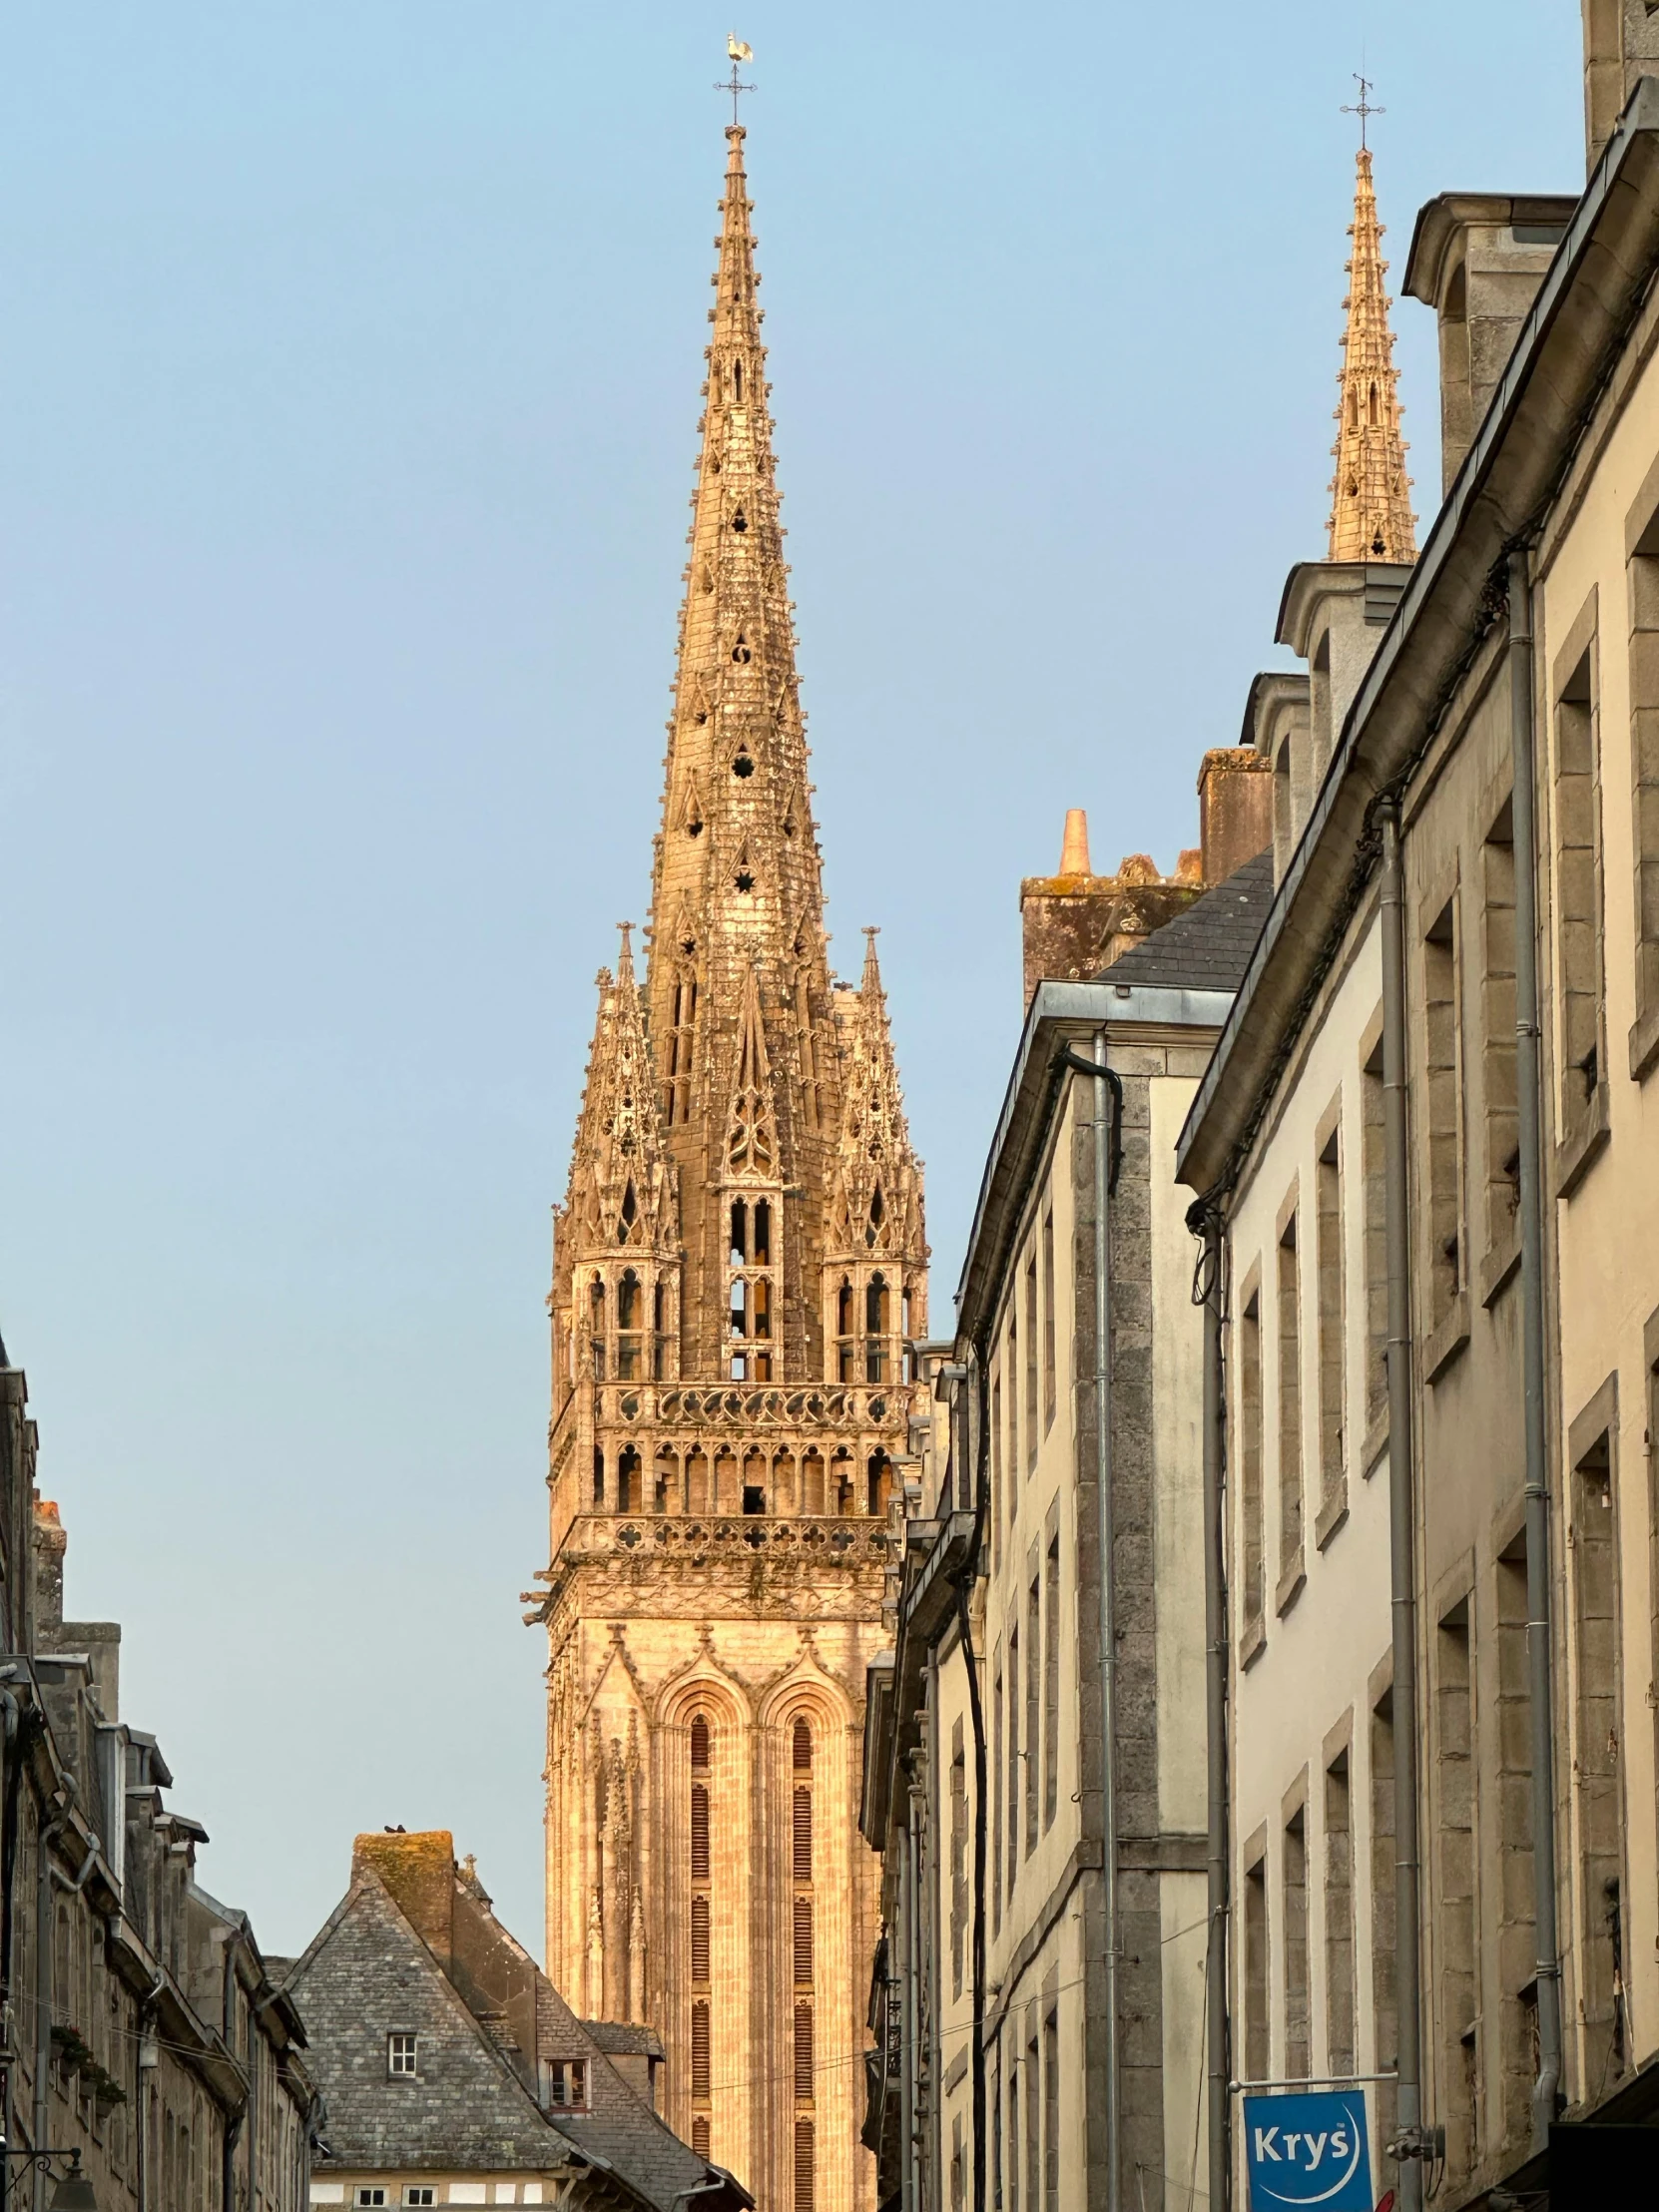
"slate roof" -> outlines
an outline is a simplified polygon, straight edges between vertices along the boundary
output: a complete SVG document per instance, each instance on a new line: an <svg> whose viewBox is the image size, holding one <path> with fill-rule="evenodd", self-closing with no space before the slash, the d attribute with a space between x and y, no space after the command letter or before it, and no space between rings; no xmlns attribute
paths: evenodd
<svg viewBox="0 0 1659 2212"><path fill-rule="evenodd" d="M1271 847L1244 865L1102 971L1094 980L1119 984L1236 991L1242 981L1274 896L1274 865Z"/></svg>
<svg viewBox="0 0 1659 2212"><path fill-rule="evenodd" d="M586 2058L590 2071L590 2112L554 2116L539 2104L514 2059L526 2056L503 2044L503 2022L478 2016L381 1880L371 1872L360 1875L284 1981L305 2022L314 2074L327 2106L323 2132L329 2154L317 2169L546 2171L591 2158L643 2206L669 2212L691 2194L706 2189L703 2204L732 2208L752 2200L675 2136L605 2056L598 2042L504 1930L495 1930L535 1973L537 2043L549 2055ZM420 2077L412 2081L388 2077L385 2038L394 2031L418 2035Z"/></svg>

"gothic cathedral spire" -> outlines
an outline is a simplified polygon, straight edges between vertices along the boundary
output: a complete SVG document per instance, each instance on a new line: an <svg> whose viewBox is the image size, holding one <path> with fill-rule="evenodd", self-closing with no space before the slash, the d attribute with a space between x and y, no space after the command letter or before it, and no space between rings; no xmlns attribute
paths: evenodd
<svg viewBox="0 0 1659 2212"><path fill-rule="evenodd" d="M1409 562L1415 559L1414 518L1410 509L1391 336L1383 278L1388 265L1381 257L1382 226L1378 223L1370 151L1363 143L1358 154L1352 257L1347 267L1350 281L1338 420L1329 557L1332 561Z"/></svg>
<svg viewBox="0 0 1659 2212"><path fill-rule="evenodd" d="M535 1616L548 1627L547 1890L549 1972L586 2009L655 2026L668 2050L667 2118L698 2152L734 2169L764 2204L868 2212L874 2168L857 2135L866 1969L878 1910L874 1874L847 1779L903 1501L893 1471L928 1403L913 1347L927 1332L922 1173L910 1145L872 937L858 985L832 980L777 490L742 127L731 126L728 152L698 470L643 985L636 985L626 931L615 976L605 971L566 1201L555 1213L550 1562Z"/></svg>

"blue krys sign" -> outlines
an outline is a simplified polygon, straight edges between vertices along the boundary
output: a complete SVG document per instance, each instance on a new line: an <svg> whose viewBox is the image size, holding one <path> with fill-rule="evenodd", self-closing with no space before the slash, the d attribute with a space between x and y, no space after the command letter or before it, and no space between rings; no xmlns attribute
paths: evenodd
<svg viewBox="0 0 1659 2212"><path fill-rule="evenodd" d="M1372 2212L1373 2200L1364 2091L1356 2087L1350 2090L1246 2096L1243 2106L1251 2212L1286 2212L1286 2208L1319 2207L1322 2212Z"/></svg>

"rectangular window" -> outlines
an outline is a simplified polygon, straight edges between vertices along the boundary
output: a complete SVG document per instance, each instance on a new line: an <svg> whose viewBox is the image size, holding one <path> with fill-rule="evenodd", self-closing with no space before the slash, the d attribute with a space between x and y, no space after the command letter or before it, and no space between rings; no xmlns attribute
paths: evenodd
<svg viewBox="0 0 1659 2212"><path fill-rule="evenodd" d="M1435 1787L1434 1834L1438 1859L1439 2002L1445 2084L1448 2170L1455 2175L1469 2174L1477 2158L1476 2110L1469 2093L1474 2086L1478 2003L1477 1839L1475 1829L1476 1777L1469 1610L1467 1597L1441 1618L1435 1639L1434 1742Z"/></svg>
<svg viewBox="0 0 1659 2212"><path fill-rule="evenodd" d="M1482 984L1481 1029L1486 1251L1494 1259L1516 1248L1519 1195L1519 1149L1516 1080L1514 866L1511 803L1506 800L1482 846Z"/></svg>
<svg viewBox="0 0 1659 2212"><path fill-rule="evenodd" d="M1026 1611L1025 1747L1024 1798L1025 1814L1024 1847L1027 1858L1035 1848L1039 1827L1040 1748L1041 1642L1040 1579L1033 1573L1028 1585Z"/></svg>
<svg viewBox="0 0 1659 2212"><path fill-rule="evenodd" d="M812 1899L798 1896L794 1901L793 1927L794 1979L798 1986L810 1985L814 1977L814 1917Z"/></svg>
<svg viewBox="0 0 1659 2212"><path fill-rule="evenodd" d="M1610 1419L1588 1443L1576 1437L1571 1494L1572 1519L1566 1550L1574 1592L1576 1741L1571 1767L1578 1816L1581 1972L1580 2015L1584 2024L1587 2079L1605 2090L1620 2081L1629 2064L1622 2009L1624 1984L1622 1871L1623 1801L1617 1748L1623 1721L1623 1673L1616 1604L1619 1539L1613 1475L1614 1431Z"/></svg>
<svg viewBox="0 0 1659 2212"><path fill-rule="evenodd" d="M1021 1809L1019 1719L1020 1671L1019 1633L1015 1628L1009 1634L1006 1706L1007 1733L1006 1808L1007 1830L1006 1870L1008 1895L1011 1899L1018 1866Z"/></svg>
<svg viewBox="0 0 1659 2212"><path fill-rule="evenodd" d="M1044 2212L1059 2212L1059 2108L1060 2076L1057 2011L1050 2009L1045 2016L1043 2027L1043 2080L1044 2104L1043 2190Z"/></svg>
<svg viewBox="0 0 1659 2212"><path fill-rule="evenodd" d="M1380 1699L1370 1719L1371 1864L1370 1897L1370 1939L1373 1993L1373 2070L1383 2072L1395 2068L1397 2053L1395 1967L1396 1891L1395 1884L1394 1761L1391 1690ZM1378 2083L1377 2112L1379 2139L1385 2143L1392 2138L1396 2105L1393 2082Z"/></svg>
<svg viewBox="0 0 1659 2212"><path fill-rule="evenodd" d="M1313 2069L1310 2024L1306 1812L1300 1807L1285 1827L1283 1839L1283 1937L1285 1968L1285 2075L1292 2079L1306 2079Z"/></svg>
<svg viewBox="0 0 1659 2212"><path fill-rule="evenodd" d="M992 1500L991 1521L994 1534L999 1528L998 1505L1006 1494L1008 1518L1012 1519L1012 1483L1004 1492L1002 1460L1003 1429L1000 1368L993 1366L990 1399L990 1424L989 1447Z"/></svg>
<svg viewBox="0 0 1659 2212"><path fill-rule="evenodd" d="M403 2195L403 2205L410 2207L430 2207L436 2204L435 2185L410 2185L405 2188Z"/></svg>
<svg viewBox="0 0 1659 2212"><path fill-rule="evenodd" d="M353 2199L354 2206L362 2208L371 2208L384 2207L387 2203L387 2193L385 2187L380 2185L362 2185L355 2188ZM173 2125L170 2119L169 2126Z"/></svg>
<svg viewBox="0 0 1659 2212"><path fill-rule="evenodd" d="M992 1680L990 1791L992 1802L992 1831L990 1857L990 1879L993 1935L999 1933L1003 1893L1003 1790L1000 1782L1004 1769L1004 1685L1001 1667L997 1663Z"/></svg>
<svg viewBox="0 0 1659 2212"><path fill-rule="evenodd" d="M1025 1361L1026 1467L1028 1472L1035 1465L1040 1435L1038 1403L1038 1363L1039 1341L1038 1305L1038 1262L1034 1252L1025 1269Z"/></svg>
<svg viewBox="0 0 1659 2212"><path fill-rule="evenodd" d="M1056 1533L1048 1544L1045 1563L1044 1590L1045 1628L1043 1706L1043 1826L1045 1833L1055 1819L1058 1792L1060 1637L1060 1570L1059 1539Z"/></svg>
<svg viewBox="0 0 1659 2212"><path fill-rule="evenodd" d="M1010 1498L1009 1511L1012 1520L1018 1489L1018 1472L1021 1464L1020 1439L1019 1346L1017 1317L1013 1311L1013 1300L1011 1294L1006 1349L1006 1373L1008 1403L1007 1444L1006 1460Z"/></svg>
<svg viewBox="0 0 1659 2212"><path fill-rule="evenodd" d="M1531 2090L1536 2071L1536 1954L1532 1853L1529 1669L1527 1649L1527 1565L1524 1533L1495 1564L1498 1663L1497 1760L1498 1894L1504 1901L1505 1924L1499 1929L1497 1978L1499 1987L1501 2111L1493 2114L1493 2130L1511 2140L1525 2140L1529 2126Z"/></svg>
<svg viewBox="0 0 1659 2212"><path fill-rule="evenodd" d="M1326 2009L1327 2023L1327 2065L1332 2076L1352 2075L1356 2067L1356 2010L1353 1834L1349 1751L1345 1748L1326 1770L1324 1788Z"/></svg>
<svg viewBox="0 0 1659 2212"><path fill-rule="evenodd" d="M814 2095L814 2009L811 2002L797 2002L794 2017L794 2092L797 2100L811 2100Z"/></svg>
<svg viewBox="0 0 1659 2212"><path fill-rule="evenodd" d="M1263 1620L1265 1614L1262 1360L1260 1292L1251 1288L1241 1316L1240 1329L1239 1452L1242 1531L1242 1615L1246 1628Z"/></svg>
<svg viewBox="0 0 1659 2212"><path fill-rule="evenodd" d="M1387 1413L1387 1272L1384 1107L1382 1045L1380 1040L1361 1070L1362 1136L1362 1169L1364 1188L1365 1325L1365 1400L1368 1441L1380 1429Z"/></svg>
<svg viewBox="0 0 1659 2212"><path fill-rule="evenodd" d="M1554 780L1558 1090L1563 1138L1569 1143L1585 1127L1607 1075L1603 1026L1603 903L1598 712L1593 638L1563 683L1556 706Z"/></svg>
<svg viewBox="0 0 1659 2212"><path fill-rule="evenodd" d="M965 1947L969 1916L968 1847L966 1807L966 1772L963 1720L958 1716L952 1724L949 1779L950 1940L952 1995L958 1998L962 1995Z"/></svg>
<svg viewBox="0 0 1659 2212"><path fill-rule="evenodd" d="M1027 2044L1024 2067L1025 2097L1024 2127L1026 2162L1025 2195L1029 2212L1038 2212L1041 2201L1040 2097L1041 2091L1039 2046L1033 2018L1031 2037Z"/></svg>
<svg viewBox="0 0 1659 2212"><path fill-rule="evenodd" d="M1636 939L1635 949L1636 1025L1632 1038L1632 1074L1637 1074L1648 1061L1654 1039L1659 1037L1659 518L1653 518L1639 540L1629 564L1630 654L1630 725L1633 791L1633 844Z"/></svg>
<svg viewBox="0 0 1659 2212"><path fill-rule="evenodd" d="M1330 1134L1316 1165L1317 1219L1319 1403L1322 1515L1334 1514L1343 1495L1346 1466L1345 1418L1346 1311L1341 1135L1340 1123Z"/></svg>
<svg viewBox="0 0 1659 2212"><path fill-rule="evenodd" d="M1423 948L1427 1130L1426 1205L1430 1270L1429 1325L1436 1328L1447 1319L1466 1282L1462 1228L1462 1084L1458 987L1459 950L1455 899L1448 900L1426 930Z"/></svg>
<svg viewBox="0 0 1659 2212"><path fill-rule="evenodd" d="M586 2059L541 2060L544 2088L543 2102L555 2109L577 2110L586 2108L588 2083Z"/></svg>
<svg viewBox="0 0 1659 2212"><path fill-rule="evenodd" d="M1270 2078L1271 2064L1269 2018L1267 1871L1265 1856L1246 1869L1243 1919L1245 2006L1245 2056L1248 2079L1259 2080Z"/></svg>
<svg viewBox="0 0 1659 2212"><path fill-rule="evenodd" d="M1007 2154L1007 2202L1010 2212L1019 2212L1021 2171L1020 2162L1019 2093L1019 2072L1017 2066L1010 2064L1007 2077L1007 2123L1006 2132Z"/></svg>
<svg viewBox="0 0 1659 2212"><path fill-rule="evenodd" d="M1299 1566L1303 1549L1304 1481L1303 1462L1300 1285L1297 1215L1293 1212L1282 1234L1278 1250L1278 1431L1280 1523L1279 1564L1282 1578Z"/></svg>
<svg viewBox="0 0 1659 2212"><path fill-rule="evenodd" d="M1053 1213L1051 1209L1044 1214L1041 1237L1043 1330L1043 1424L1045 1434L1052 1424L1057 1406L1054 1241Z"/></svg>
<svg viewBox="0 0 1659 2212"><path fill-rule="evenodd" d="M418 2038L413 2032L393 2032L387 2035L387 2074L394 2078L415 2078L418 2068Z"/></svg>

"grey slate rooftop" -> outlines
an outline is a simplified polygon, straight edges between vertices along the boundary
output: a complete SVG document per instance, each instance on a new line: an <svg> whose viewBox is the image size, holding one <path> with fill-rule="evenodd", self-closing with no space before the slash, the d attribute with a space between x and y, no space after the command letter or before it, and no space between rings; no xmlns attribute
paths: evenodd
<svg viewBox="0 0 1659 2212"><path fill-rule="evenodd" d="M1125 985L1237 991L1275 895L1273 853L1268 848L1098 974L1093 980Z"/></svg>

